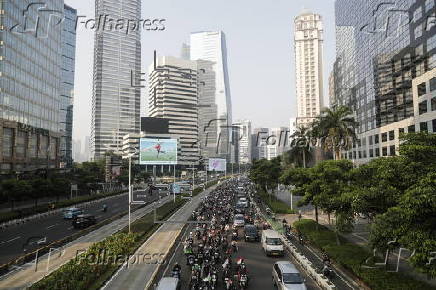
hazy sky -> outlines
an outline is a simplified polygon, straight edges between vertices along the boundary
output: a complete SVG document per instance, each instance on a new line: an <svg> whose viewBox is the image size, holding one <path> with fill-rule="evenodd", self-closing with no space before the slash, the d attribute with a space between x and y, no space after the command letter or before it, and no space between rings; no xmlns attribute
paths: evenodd
<svg viewBox="0 0 436 290"><path fill-rule="evenodd" d="M166 19L166 30L157 32L149 31L142 31L142 72L146 72L153 58L153 50L157 50L159 55L180 56L181 44L188 41L190 32L209 30L223 30L227 38L228 62L233 111L233 120L250 119L256 127L276 127L289 125L289 118L296 116L295 80L293 38L293 19L305 8L322 15L324 24L324 80L325 104L327 104L328 74L331 70L335 56L334 11L334 0L277 0L271 1L249 0L225 0L215 1L193 0L159 0L157 1L142 1L142 19ZM81 140L90 135L91 121L91 112L94 32L79 26L77 33L75 91L74 108L74 126L73 139ZM78 9L78 15L94 18L94 0L65 0L66 4ZM144 113L146 103L147 91L143 89L141 106Z"/></svg>

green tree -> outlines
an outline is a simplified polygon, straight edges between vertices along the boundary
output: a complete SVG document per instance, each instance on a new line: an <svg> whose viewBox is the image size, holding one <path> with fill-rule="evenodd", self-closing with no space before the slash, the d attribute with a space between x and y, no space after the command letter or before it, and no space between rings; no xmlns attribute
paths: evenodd
<svg viewBox="0 0 436 290"><path fill-rule="evenodd" d="M12 179L4 180L1 184L2 194L7 201L10 202L12 210L14 209L16 201L19 201L25 199L30 196L31 187L27 181L24 181Z"/></svg>
<svg viewBox="0 0 436 290"><path fill-rule="evenodd" d="M43 197L49 196L52 191L52 185L50 180L41 178L37 178L30 181L31 188L30 193L31 198L33 198L35 202L34 206L37 207L38 205L38 200Z"/></svg>
<svg viewBox="0 0 436 290"><path fill-rule="evenodd" d="M297 167L301 167L306 168L308 163L312 160L312 151L310 146L310 142L311 134L308 128L301 126L296 129L296 131L290 136L292 139L291 146L291 150L287 151L283 156L284 163L288 168L290 164L294 164Z"/></svg>
<svg viewBox="0 0 436 290"><path fill-rule="evenodd" d="M350 147L350 143L356 139L355 129L357 125L357 123L352 115L353 113L351 109L345 106L340 106L333 109L325 108L321 113L320 118L313 123L313 128L314 135L322 139L321 145L325 151L333 151L336 160L341 160L341 150Z"/></svg>
<svg viewBox="0 0 436 290"><path fill-rule="evenodd" d="M274 189L278 185L281 172L281 159L278 157L270 161L265 159L255 161L250 171L250 177L253 182L260 186L262 190L266 192L270 189Z"/></svg>
<svg viewBox="0 0 436 290"><path fill-rule="evenodd" d="M412 265L432 277L436 277L436 256L435 254L436 244L436 172L435 171L420 179L419 183L414 185L401 197L398 205L389 209L386 213L377 216L371 228L370 242L373 247L384 250L389 249L389 241L397 241L399 245L414 252L414 255L409 259Z"/></svg>

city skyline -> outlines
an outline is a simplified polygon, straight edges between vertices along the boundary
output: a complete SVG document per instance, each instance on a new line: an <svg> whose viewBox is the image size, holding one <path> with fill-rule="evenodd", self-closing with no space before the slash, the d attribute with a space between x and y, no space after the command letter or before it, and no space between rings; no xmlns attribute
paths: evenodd
<svg viewBox="0 0 436 290"><path fill-rule="evenodd" d="M198 6L189 1L183 4L179 3L172 5L168 3L147 3L147 10L143 7L142 18L167 18L165 31L153 32L142 31L142 42L143 42L141 71L146 73L148 64L152 61L154 49L163 55L179 56L182 43L187 41L187 35L192 32L204 30L221 30L226 33L227 39L229 73L233 99L233 119L250 119L254 126L279 127L288 124L289 118L296 115L296 102L294 86L293 57L291 44L293 39L293 19L306 7L317 13L322 13L326 25L325 34L326 43L331 47L326 50L324 74L325 79L334 60L335 52L333 48L334 40L334 20L333 1L328 1L321 3L317 1L297 1L292 4L281 2L274 6L270 6L259 2L250 2L251 9L258 15L264 15L265 21L259 22L255 16L249 16L242 12L248 6L244 3L229 3L235 10L229 16L226 11L226 19L220 19L216 17L198 17L196 13L204 4ZM91 106L90 99L91 85L89 77L76 80L75 109L75 114L79 117L75 119L74 134L75 139L79 139L83 136L90 135L90 120L88 111ZM92 56L88 53L92 51L93 37L93 31L79 26L77 54L81 56L77 60L76 78L80 75L92 77L90 73L90 64L92 67ZM77 3L68 0L65 2L74 5L78 10L78 15L85 15L89 18L94 17L93 3ZM266 81L270 82L274 79L278 80L279 86L272 87L268 90L262 87L250 86L250 84ZM141 99L141 115L145 117L147 89L143 89ZM187 9L187 16L181 22L178 12L181 6L192 7L191 11ZM270 55L266 54L265 43L270 43L274 53ZM273 101L268 101L266 112L264 96L272 93ZM218 11L224 11L223 3L211 5ZM275 112L273 121L269 112ZM240 37L244 30L246 34L241 40ZM258 71L258 67L262 67L263 72ZM324 90L328 87L325 82ZM260 43L257 39L264 39ZM249 102L250 106L245 105Z"/></svg>

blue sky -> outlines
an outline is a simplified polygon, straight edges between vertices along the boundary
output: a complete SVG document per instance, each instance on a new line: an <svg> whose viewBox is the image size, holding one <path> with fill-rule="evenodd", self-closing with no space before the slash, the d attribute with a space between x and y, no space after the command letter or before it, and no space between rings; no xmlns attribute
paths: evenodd
<svg viewBox="0 0 436 290"><path fill-rule="evenodd" d="M153 50L157 50L160 55L180 56L181 43L188 41L190 32L208 30L223 30L227 36L228 61L233 109L233 120L242 119L249 119L258 127L270 127L289 126L289 118L296 116L295 79L293 39L293 19L305 8L322 15L324 23L324 81L325 103L327 103L328 75L332 68L335 56L334 0L275 0L271 1L249 0L222 0L218 1L184 0L142 1L142 19L166 18L166 30L158 32L142 31L142 71L146 72L153 58ZM81 140L90 135L91 116L93 46L94 32L80 27L77 32L76 69L74 111L74 139ZM79 14L90 18L94 17L94 1L64 0L67 4L77 9ZM144 102L148 92L144 89L142 93ZM143 110L146 103L142 102Z"/></svg>

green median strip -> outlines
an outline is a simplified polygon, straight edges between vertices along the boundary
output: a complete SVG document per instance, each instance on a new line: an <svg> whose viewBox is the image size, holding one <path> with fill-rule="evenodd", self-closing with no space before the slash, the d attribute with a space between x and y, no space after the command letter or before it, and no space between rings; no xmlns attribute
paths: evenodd
<svg viewBox="0 0 436 290"><path fill-rule="evenodd" d="M336 262L348 270L352 272L373 290L397 290L436 289L426 283L417 280L412 277L408 276L403 273L388 272L383 268L379 268L370 263L368 259L374 255L367 249L362 247L348 242L341 238L341 245L337 245L335 233L324 226L318 224L318 231L316 228L316 222L312 220L303 219L294 223L294 227L300 231L314 246L323 250Z"/></svg>

